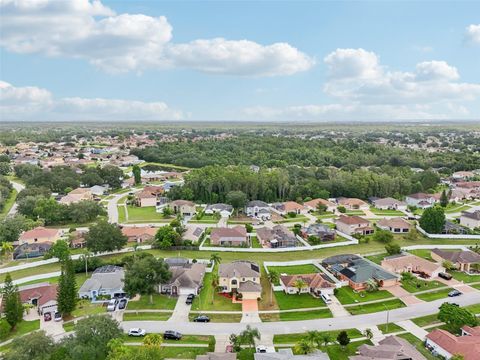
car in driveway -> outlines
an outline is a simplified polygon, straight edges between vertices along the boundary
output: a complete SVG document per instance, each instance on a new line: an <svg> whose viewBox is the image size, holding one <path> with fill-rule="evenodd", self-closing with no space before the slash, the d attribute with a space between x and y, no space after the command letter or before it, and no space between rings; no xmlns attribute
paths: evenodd
<svg viewBox="0 0 480 360"><path fill-rule="evenodd" d="M131 328L130 330L129 328L128 335L130 336L141 337L146 335L146 331L144 329L138 328Z"/></svg>
<svg viewBox="0 0 480 360"><path fill-rule="evenodd" d="M54 321L56 321L57 322L62 320L62 316L60 312L55 312L54 317Z"/></svg>
<svg viewBox="0 0 480 360"><path fill-rule="evenodd" d="M256 352L259 353L266 353L267 351L267 347L263 345L258 345L256 348Z"/></svg>
<svg viewBox="0 0 480 360"><path fill-rule="evenodd" d="M181 340L182 336L182 334L178 332L169 330L170 331L165 331L164 335L163 333L163 338L166 340Z"/></svg>
<svg viewBox="0 0 480 360"><path fill-rule="evenodd" d="M195 322L210 322L210 318L206 315L200 315L196 316L193 320Z"/></svg>
<svg viewBox="0 0 480 360"><path fill-rule="evenodd" d="M187 296L186 303L187 305L191 305L192 304L195 297L195 295L194 294L190 294Z"/></svg>
<svg viewBox="0 0 480 360"><path fill-rule="evenodd" d="M123 298L121 300L120 298L118 305L118 309L121 310L125 309L127 305L127 299Z"/></svg>
<svg viewBox="0 0 480 360"><path fill-rule="evenodd" d="M461 293L460 291L455 289L455 290L450 291L448 294L449 297L456 297L462 295L462 291Z"/></svg>
<svg viewBox="0 0 480 360"><path fill-rule="evenodd" d="M52 316L51 312L45 312L44 315L44 321L51 321L52 317Z"/></svg>
<svg viewBox="0 0 480 360"><path fill-rule="evenodd" d="M118 303L118 300L116 299L112 299L108 302L107 307L107 311L115 311Z"/></svg>
<svg viewBox="0 0 480 360"><path fill-rule="evenodd" d="M437 275L441 278L446 280L450 280L452 279L452 275L448 273L442 272L441 272Z"/></svg>

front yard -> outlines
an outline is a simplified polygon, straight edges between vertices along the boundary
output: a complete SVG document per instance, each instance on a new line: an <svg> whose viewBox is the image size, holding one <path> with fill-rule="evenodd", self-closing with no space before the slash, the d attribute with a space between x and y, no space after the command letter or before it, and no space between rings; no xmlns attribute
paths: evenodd
<svg viewBox="0 0 480 360"><path fill-rule="evenodd" d="M343 304L351 304L371 301L383 299L393 298L393 295L389 292L385 290L379 290L372 292L363 291L361 292L355 292L349 287L346 286L341 288L337 289L336 294L337 299Z"/></svg>
<svg viewBox="0 0 480 360"><path fill-rule="evenodd" d="M448 297L448 293L454 289L451 288L448 288L440 290L426 293L415 295L418 299L426 301L432 301Z"/></svg>
<svg viewBox="0 0 480 360"><path fill-rule="evenodd" d="M203 287L199 295L195 297L194 301L192 305L192 310L197 311L209 311L207 310L216 311L214 310L223 311L241 311L242 307L241 303L232 303L231 299L221 295L219 295L212 285L212 273L205 274Z"/></svg>
<svg viewBox="0 0 480 360"><path fill-rule="evenodd" d="M275 291L275 295L278 306L281 310L296 309L305 308L326 307L325 303L320 299L316 298L309 294L287 294L282 291Z"/></svg>
<svg viewBox="0 0 480 360"><path fill-rule="evenodd" d="M161 213L156 212L156 208L152 206L150 207L140 207L129 205L128 204L126 208L128 212L128 218L127 222L131 223L154 222L165 222L174 218L172 216L166 217ZM120 206L119 213L123 210Z"/></svg>
<svg viewBox="0 0 480 360"><path fill-rule="evenodd" d="M395 300L390 300L382 302L366 304L360 304L356 306L349 307L345 308L353 315L358 315L371 313L395 309L404 307L406 306L402 301L398 299L393 299Z"/></svg>
<svg viewBox="0 0 480 360"><path fill-rule="evenodd" d="M415 278L411 280L401 280L401 284L402 288L411 293L443 287L447 286L446 285L438 281L432 280L426 280L418 278Z"/></svg>
<svg viewBox="0 0 480 360"><path fill-rule="evenodd" d="M461 281L465 283L480 282L480 274L474 275L470 275L464 272L458 271L449 271L449 272L453 277L455 279L459 281Z"/></svg>
<svg viewBox="0 0 480 360"><path fill-rule="evenodd" d="M274 344L294 344L304 338L308 333L294 333L290 334L274 335L273 340ZM357 329L346 329L348 336L352 339L363 337L363 334ZM343 330L338 330L336 331L323 331L319 332L321 337L322 334L329 334L332 339L336 339L338 333Z"/></svg>
<svg viewBox="0 0 480 360"><path fill-rule="evenodd" d="M278 321L278 320L283 321L295 321L316 319L325 318L331 318L332 314L328 308L324 308L326 309L322 309L307 311L283 312L275 314L260 314L260 318L261 318L263 322Z"/></svg>
<svg viewBox="0 0 480 360"><path fill-rule="evenodd" d="M141 296L139 300L135 301L130 300L127 305L127 309L130 310L155 309L173 310L175 307L177 301L177 297L171 297L166 295L158 294L153 294L153 303L151 304L149 303L150 297L147 295Z"/></svg>
<svg viewBox="0 0 480 360"><path fill-rule="evenodd" d="M241 320L242 316L242 314L234 313L232 314L205 314L210 318L210 322L215 323L232 323L237 322L238 324ZM189 321L193 321L193 319L199 315L199 313L190 313L189 316Z"/></svg>
<svg viewBox="0 0 480 360"><path fill-rule="evenodd" d="M172 314L170 313L158 312L138 312L134 313L124 313L123 316L123 321L164 321L168 320L171 316Z"/></svg>
<svg viewBox="0 0 480 360"><path fill-rule="evenodd" d="M103 304L95 304L90 301L91 300L80 300L77 305L75 310L72 312L72 316L76 318L86 316L98 314L107 312L106 311L106 307L103 306Z"/></svg>
<svg viewBox="0 0 480 360"><path fill-rule="evenodd" d="M383 210L372 207L371 206L370 211L374 214L380 216L402 216L405 214L400 211L396 210Z"/></svg>
<svg viewBox="0 0 480 360"><path fill-rule="evenodd" d="M0 340L2 342L6 341L15 337L19 337L20 336L31 332L40 329L40 320L36 320L30 321L23 320L17 324L16 329L8 334L7 336L1 339Z"/></svg>

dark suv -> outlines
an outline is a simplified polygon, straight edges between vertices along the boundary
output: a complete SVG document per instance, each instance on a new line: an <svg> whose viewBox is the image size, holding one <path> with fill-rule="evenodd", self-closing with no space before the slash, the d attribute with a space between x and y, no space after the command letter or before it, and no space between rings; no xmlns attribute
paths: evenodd
<svg viewBox="0 0 480 360"><path fill-rule="evenodd" d="M182 334L178 332L174 331L165 331L163 338L166 340L181 340L182 336Z"/></svg>
<svg viewBox="0 0 480 360"><path fill-rule="evenodd" d="M195 322L210 322L210 318L206 315L200 315L196 317L192 320Z"/></svg>
<svg viewBox="0 0 480 360"><path fill-rule="evenodd" d="M190 294L187 296L186 303L187 305L191 305L193 302L195 296L194 294Z"/></svg>
<svg viewBox="0 0 480 360"><path fill-rule="evenodd" d="M450 280L452 279L452 275L448 273L442 272L441 271L438 275L439 277L444 279L446 280Z"/></svg>

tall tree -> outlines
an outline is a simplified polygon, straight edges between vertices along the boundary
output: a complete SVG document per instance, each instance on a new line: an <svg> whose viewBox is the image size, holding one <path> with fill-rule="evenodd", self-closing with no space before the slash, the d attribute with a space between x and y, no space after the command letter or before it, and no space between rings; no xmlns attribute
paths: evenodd
<svg viewBox="0 0 480 360"><path fill-rule="evenodd" d="M273 270L271 270L268 274L267 276L270 283L271 294L270 295L270 302L272 306L273 304L273 289L275 284L278 283L279 279L279 276L277 272Z"/></svg>
<svg viewBox="0 0 480 360"><path fill-rule="evenodd" d="M346 331L342 331L338 334L337 338L337 342L343 347L344 347L350 343L350 339Z"/></svg>
<svg viewBox="0 0 480 360"><path fill-rule="evenodd" d="M295 344L294 349L296 354L304 355L309 354L315 351L315 348L314 344L308 339L304 338Z"/></svg>
<svg viewBox="0 0 480 360"><path fill-rule="evenodd" d="M467 325L472 327L477 326L479 322L475 315L470 311L455 304L445 302L440 306L440 310L438 314L438 319L446 324L448 330L454 333L458 333L462 326Z"/></svg>
<svg viewBox="0 0 480 360"><path fill-rule="evenodd" d="M138 165L134 165L132 169L132 171L134 178L135 185L139 185L142 183L141 178L141 169Z"/></svg>
<svg viewBox="0 0 480 360"><path fill-rule="evenodd" d="M46 259L54 257L58 258L60 263L64 264L66 260L70 258L70 248L68 243L64 240L59 240L54 243L45 256Z"/></svg>
<svg viewBox="0 0 480 360"><path fill-rule="evenodd" d="M77 287L73 262L70 258L66 258L63 262L61 274L59 278L57 296L58 310L61 314L66 316L70 315L75 308L77 303Z"/></svg>
<svg viewBox="0 0 480 360"><path fill-rule="evenodd" d="M235 209L238 215L238 210L244 207L246 203L247 199L247 195L242 191L236 190L238 191L231 191L226 194L226 203L232 205Z"/></svg>
<svg viewBox="0 0 480 360"><path fill-rule="evenodd" d="M444 189L441 194L440 199L440 204L443 208L447 207L447 206L449 202L448 196L445 190L446 189Z"/></svg>
<svg viewBox="0 0 480 360"><path fill-rule="evenodd" d="M222 260L218 253L212 253L210 257L210 261L214 263L216 267L217 266L222 262L220 261Z"/></svg>
<svg viewBox="0 0 480 360"><path fill-rule="evenodd" d="M439 206L434 206L429 208L425 209L419 221L420 226L428 233L437 234L441 233L445 224L445 216L444 209Z"/></svg>
<svg viewBox="0 0 480 360"><path fill-rule="evenodd" d="M127 244L128 238L122 234L121 230L117 225L108 223L108 222L103 220L90 227L89 231L85 238L86 240L86 245L89 250L95 253L109 251L120 250Z"/></svg>
<svg viewBox="0 0 480 360"><path fill-rule="evenodd" d="M13 284L13 282L10 273L7 273L2 291L2 296L3 310L7 321L13 330L16 326L22 320L23 316L23 306L21 302L19 291L17 286Z"/></svg>
<svg viewBox="0 0 480 360"><path fill-rule="evenodd" d="M25 336L14 339L11 345L10 350L3 355L3 360L48 360L53 358L50 357L54 350L55 346L53 339L49 336L46 335L45 331L41 330L25 335Z"/></svg>
<svg viewBox="0 0 480 360"><path fill-rule="evenodd" d="M247 345L251 348L255 348L255 341L256 339L260 340L261 336L259 331L257 328L253 328L249 325L247 325L246 329L240 333L239 338L240 336L241 342L241 343Z"/></svg>

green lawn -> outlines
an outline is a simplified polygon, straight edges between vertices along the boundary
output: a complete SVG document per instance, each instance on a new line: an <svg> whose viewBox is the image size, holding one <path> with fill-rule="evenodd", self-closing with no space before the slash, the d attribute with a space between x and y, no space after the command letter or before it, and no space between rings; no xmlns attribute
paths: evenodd
<svg viewBox="0 0 480 360"><path fill-rule="evenodd" d="M24 320L17 324L16 329L8 334L5 338L1 339L2 342L10 339L16 337L29 333L33 331L41 329L40 328L40 320L26 321Z"/></svg>
<svg viewBox="0 0 480 360"><path fill-rule="evenodd" d="M402 216L405 214L400 211L396 210L383 210L372 207L371 206L370 211L376 215L383 216Z"/></svg>
<svg viewBox="0 0 480 360"><path fill-rule="evenodd" d="M310 311L285 312L277 314L260 314L260 318L265 322L276 321L280 320L281 321L288 321L307 320L323 318L328 318L333 317L329 309L325 307L325 309L314 310Z"/></svg>
<svg viewBox="0 0 480 360"><path fill-rule="evenodd" d="M164 321L168 320L171 316L172 314L170 313L156 312L140 312L136 313L124 313L123 316L123 321Z"/></svg>
<svg viewBox="0 0 480 360"><path fill-rule="evenodd" d="M449 271L449 272L453 277L455 279L459 281L463 281L465 283L480 282L480 274L478 275L470 275L464 272L458 271Z"/></svg>
<svg viewBox="0 0 480 360"><path fill-rule="evenodd" d="M458 204L454 205L449 204L445 210L443 211L447 214L451 213L455 213L465 211L470 209L471 207L467 205Z"/></svg>
<svg viewBox="0 0 480 360"><path fill-rule="evenodd" d="M412 322L421 327L423 327L440 322L441 321L437 319L438 314L430 314L432 315L428 315L421 317L419 317L412 319Z"/></svg>
<svg viewBox="0 0 480 360"><path fill-rule="evenodd" d="M168 221L169 219L173 219L173 217L166 217L161 213L156 212L156 208L152 206L150 207L140 207L129 205L127 205L128 217L128 222L133 222L137 223L144 222L149 222Z"/></svg>
<svg viewBox="0 0 480 360"><path fill-rule="evenodd" d="M235 313L236 314L208 314L206 315L210 318L210 322L216 323L233 322L240 322L243 315L239 314ZM190 321L193 321L194 318L200 314L194 313L190 313L189 318Z"/></svg>
<svg viewBox="0 0 480 360"><path fill-rule="evenodd" d="M480 303L477 303L479 304L472 305L465 307L467 309L472 312L476 314L480 314Z"/></svg>
<svg viewBox="0 0 480 360"><path fill-rule="evenodd" d="M195 359L198 355L202 355L208 352L208 347L162 347L161 351L162 355L161 359L171 358L176 359ZM137 347L133 347L130 351L135 352L137 349Z"/></svg>
<svg viewBox="0 0 480 360"><path fill-rule="evenodd" d="M366 344L372 345L371 340L365 340L361 341L357 341L349 343L345 348L339 345L330 345L325 348L320 349L326 351L330 358L330 359L341 360L348 360L350 356L355 355L357 350L361 345Z"/></svg>
<svg viewBox="0 0 480 360"><path fill-rule="evenodd" d="M382 261L388 254L386 253L381 253L381 254L366 256L367 259L379 265L380 265Z"/></svg>
<svg viewBox="0 0 480 360"><path fill-rule="evenodd" d="M422 341L413 335L409 333L398 335L408 341L411 344L428 360L437 360L438 358L432 355L425 347Z"/></svg>
<svg viewBox="0 0 480 360"><path fill-rule="evenodd" d="M394 323L388 323L388 331L387 329L387 325L386 323L384 324L377 325L377 326L382 333L386 334L399 332L404 331L406 330L399 326Z"/></svg>
<svg viewBox="0 0 480 360"><path fill-rule="evenodd" d="M274 292L279 309L283 310L304 308L325 307L325 303L319 298L315 298L309 294L287 294L281 290Z"/></svg>
<svg viewBox="0 0 480 360"><path fill-rule="evenodd" d="M64 331L67 332L73 331L75 327L75 325L73 321L69 321L71 322L65 322L63 325Z"/></svg>
<svg viewBox="0 0 480 360"><path fill-rule="evenodd" d="M256 236L252 236L251 241L253 249L254 248L262 248L262 247L257 237Z"/></svg>
<svg viewBox="0 0 480 360"><path fill-rule="evenodd" d="M153 294L153 302L154 303L150 304L150 296L147 295L139 297L141 298L137 301L133 301L131 299L128 303L127 308L129 310L156 309L173 310L175 307L178 298L174 297L170 297L165 295L159 294Z"/></svg>
<svg viewBox="0 0 480 360"><path fill-rule="evenodd" d="M376 300L383 299L393 298L392 294L385 290L379 290L372 292L363 291L361 292L355 292L349 287L345 286L336 290L336 296L340 303L345 304L351 304Z"/></svg>
<svg viewBox="0 0 480 360"><path fill-rule="evenodd" d="M237 359L240 360L253 360L254 358L255 349L246 348L237 353Z"/></svg>
<svg viewBox="0 0 480 360"><path fill-rule="evenodd" d="M295 333L291 334L274 335L273 340L274 344L294 344L304 338L308 334L304 333ZM358 338L362 337L364 335L357 329L346 329L348 335L351 339ZM327 333L331 335L332 340L336 338L341 330L335 331L323 331L319 334L323 334Z"/></svg>
<svg viewBox="0 0 480 360"><path fill-rule="evenodd" d="M420 249L416 250L408 250L408 252L412 254L430 261L434 261L433 260L431 257L431 250L427 249Z"/></svg>
<svg viewBox="0 0 480 360"><path fill-rule="evenodd" d="M426 301L432 301L448 297L448 293L454 289L450 288L447 288L445 289L439 290L422 294L415 295L417 298Z"/></svg>
<svg viewBox="0 0 480 360"><path fill-rule="evenodd" d="M15 202L17 196L17 192L15 189L11 189L13 190L11 191L8 199L6 200L2 209L0 212L0 220L4 218L8 213Z"/></svg>
<svg viewBox="0 0 480 360"><path fill-rule="evenodd" d="M234 311L241 311L242 307L240 303L232 303L232 300L218 294L214 289L212 285L212 273L205 274L203 287L199 295L195 297L194 301L192 305L192 310L200 310L198 311L207 310ZM224 255L225 254L221 254L223 260Z"/></svg>
<svg viewBox="0 0 480 360"><path fill-rule="evenodd" d="M310 219L303 215L298 215L295 217L287 217L281 220L276 221L272 221L276 224L294 222L306 222Z"/></svg>
<svg viewBox="0 0 480 360"><path fill-rule="evenodd" d="M103 304L94 304L89 300L80 300L77 305L75 310L72 312L72 316L75 317L79 317L97 314L106 312L106 308L101 305Z"/></svg>
<svg viewBox="0 0 480 360"><path fill-rule="evenodd" d="M402 288L411 293L438 288L441 287L445 287L446 285L437 281L429 281L416 278L411 280L405 281L406 280L401 280Z"/></svg>
<svg viewBox="0 0 480 360"><path fill-rule="evenodd" d="M304 264L306 265L284 266L272 266L268 267L269 272L270 271L275 271L280 277L282 274L293 275L304 274L308 274L320 272L320 269L315 266L316 265L310 264ZM278 283L274 285L278 285L280 283Z"/></svg>
<svg viewBox="0 0 480 360"><path fill-rule="evenodd" d="M362 304L355 306L345 308L353 315L356 315L372 313L376 312L385 311L386 309L390 310L405 307L405 304L401 300L395 299L377 303L366 304Z"/></svg>
<svg viewBox="0 0 480 360"><path fill-rule="evenodd" d="M327 219L336 217L335 213L327 212L320 214L319 213L315 211L315 212L310 213L319 219Z"/></svg>
<svg viewBox="0 0 480 360"><path fill-rule="evenodd" d="M480 290L480 284L475 284L477 285L470 285L473 287L479 290Z"/></svg>

